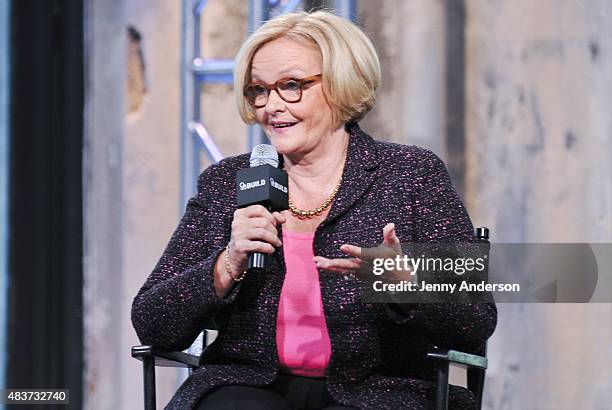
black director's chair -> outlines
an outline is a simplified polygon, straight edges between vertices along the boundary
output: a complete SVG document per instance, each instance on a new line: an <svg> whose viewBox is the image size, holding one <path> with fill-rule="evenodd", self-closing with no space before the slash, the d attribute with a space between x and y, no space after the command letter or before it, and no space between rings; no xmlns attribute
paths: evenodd
<svg viewBox="0 0 612 410"><path fill-rule="evenodd" d="M428 349L427 357L435 361L437 370L436 387L436 410L448 410L449 370L451 363L467 367L467 387L475 396L479 409L481 408L485 374L488 362L486 355L486 345L476 354L468 353L446 348L441 348L434 346ZM143 362L144 392L144 410L154 410L156 406L155 377L155 367L179 367L188 368L190 372L199 367L199 356L183 352L170 352L158 349L153 346L133 346L131 351L132 357ZM476 229L477 242L489 243L489 230L484 227ZM214 320L205 328L215 330Z"/></svg>

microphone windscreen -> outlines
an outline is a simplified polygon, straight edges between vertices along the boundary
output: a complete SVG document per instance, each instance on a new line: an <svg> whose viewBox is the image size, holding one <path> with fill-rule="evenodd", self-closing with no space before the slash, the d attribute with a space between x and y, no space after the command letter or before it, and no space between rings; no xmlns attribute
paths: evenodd
<svg viewBox="0 0 612 410"><path fill-rule="evenodd" d="M250 158L250 167L256 167L262 165L267 164L277 169L279 164L278 154L274 146L267 144L259 144L253 148Z"/></svg>

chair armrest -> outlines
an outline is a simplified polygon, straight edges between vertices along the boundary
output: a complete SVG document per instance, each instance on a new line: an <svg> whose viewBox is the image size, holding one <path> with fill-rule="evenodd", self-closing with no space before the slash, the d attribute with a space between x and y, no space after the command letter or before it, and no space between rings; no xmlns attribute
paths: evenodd
<svg viewBox="0 0 612 410"><path fill-rule="evenodd" d="M191 354L179 351L172 351L170 352L158 349L150 345L145 345L141 346L132 346L131 353L132 357L142 361L146 358L153 358L155 362L155 366L162 367L173 367L196 368L199 366L199 357Z"/></svg>
<svg viewBox="0 0 612 410"><path fill-rule="evenodd" d="M482 369L486 369L488 365L488 359L485 357L477 355L449 349L441 349L436 347L428 348L427 357L436 360L446 361L446 362L459 364Z"/></svg>

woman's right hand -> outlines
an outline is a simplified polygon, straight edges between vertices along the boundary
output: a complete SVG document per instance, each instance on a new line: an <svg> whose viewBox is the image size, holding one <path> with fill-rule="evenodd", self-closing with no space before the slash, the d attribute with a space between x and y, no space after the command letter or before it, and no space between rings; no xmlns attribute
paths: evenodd
<svg viewBox="0 0 612 410"><path fill-rule="evenodd" d="M281 246L283 242L278 238L277 225L286 222L286 218L279 212L270 212L261 205L252 205L245 208L237 209L234 213L231 228L231 236L227 249L220 254L215 269L215 286L217 294L220 298L224 297L230 290L236 277L240 276L247 266L249 253L257 252L269 254L274 253L275 247ZM227 271L225 265L226 251L229 262L231 273Z"/></svg>
<svg viewBox="0 0 612 410"><path fill-rule="evenodd" d="M246 269L248 258L248 254L256 252L271 254L275 251L275 247L281 246L283 242L278 238L277 225L287 222L285 217L278 212L271 213L267 209L260 205L252 205L247 208L238 209L234 213L233 220L231 226L231 236L228 248L230 265L234 274L238 275Z"/></svg>

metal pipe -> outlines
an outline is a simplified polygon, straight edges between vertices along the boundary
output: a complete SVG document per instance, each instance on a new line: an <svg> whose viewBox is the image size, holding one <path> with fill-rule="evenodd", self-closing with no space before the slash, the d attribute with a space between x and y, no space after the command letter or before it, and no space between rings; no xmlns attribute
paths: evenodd
<svg viewBox="0 0 612 410"><path fill-rule="evenodd" d="M289 13L294 12L298 5L300 4L301 0L290 0L284 8L281 14Z"/></svg>
<svg viewBox="0 0 612 410"><path fill-rule="evenodd" d="M195 194L196 189L195 182L200 172L200 154L198 148L198 137L192 132L190 133L191 137L191 159L190 163L191 167L190 178L194 186L191 195ZM194 60L201 57L202 53L201 46L201 9L199 14L195 12L199 10L194 9L193 18L193 52ZM200 83L197 81L193 81L192 87L193 85L192 112L191 121L196 122L201 122L201 106Z"/></svg>
<svg viewBox="0 0 612 410"><path fill-rule="evenodd" d="M249 34L255 31L264 21L268 19L269 13L268 5L268 1L264 0L249 0L249 17L248 28Z"/></svg>
<svg viewBox="0 0 612 410"><path fill-rule="evenodd" d="M205 148L211 159L215 162L219 162L224 158L214 141L202 123L191 121L188 126L191 132L192 132L199 137L199 143Z"/></svg>
<svg viewBox="0 0 612 410"><path fill-rule="evenodd" d="M195 16L197 16L201 15L202 12L207 3L207 0L194 0L194 6L193 11Z"/></svg>
<svg viewBox="0 0 612 410"><path fill-rule="evenodd" d="M338 15L354 22L358 21L357 9L355 0L335 0L333 3L333 7Z"/></svg>
<svg viewBox="0 0 612 410"><path fill-rule="evenodd" d="M194 80L201 83L220 83L233 84L233 78L234 64L233 60L224 60L208 59L204 60L198 57L193 60L192 67L192 71L195 77Z"/></svg>
<svg viewBox="0 0 612 410"><path fill-rule="evenodd" d="M191 180L191 175L186 164L190 149L190 134L187 127L188 121L188 112L190 104L190 99L189 92L190 86L189 63L191 60L191 54L188 43L189 33L189 20L191 13L191 0L182 0L180 44L181 49L180 60L181 69L180 84L180 95L181 103L179 131L180 133L180 157L179 204L178 209L182 210L192 193L194 184Z"/></svg>

